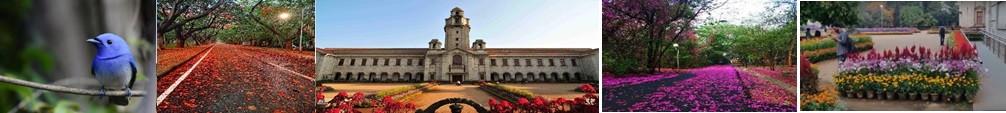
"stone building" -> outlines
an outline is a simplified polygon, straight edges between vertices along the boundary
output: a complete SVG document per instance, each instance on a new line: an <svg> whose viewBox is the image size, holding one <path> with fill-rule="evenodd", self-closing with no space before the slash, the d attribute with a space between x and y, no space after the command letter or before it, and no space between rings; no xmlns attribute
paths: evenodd
<svg viewBox="0 0 1006 113"><path fill-rule="evenodd" d="M467 82L484 81L517 82L523 81L534 82L598 82L599 50L590 48L488 48L486 40L478 39L473 42L469 39L470 25L470 19L465 17L464 10L456 7L450 11L451 15L445 19L444 31L445 35L443 42L437 39L432 39L426 48L316 48L317 75L318 81L351 82L409 82L432 81L452 82L459 81Z"/></svg>
<svg viewBox="0 0 1006 113"><path fill-rule="evenodd" d="M959 16L960 26L972 29L965 29L965 33L971 34L975 34L979 33L983 34L987 37L994 38L1006 38L1006 22L1002 21L1006 19L1006 1L957 1L959 9L957 9L961 12Z"/></svg>

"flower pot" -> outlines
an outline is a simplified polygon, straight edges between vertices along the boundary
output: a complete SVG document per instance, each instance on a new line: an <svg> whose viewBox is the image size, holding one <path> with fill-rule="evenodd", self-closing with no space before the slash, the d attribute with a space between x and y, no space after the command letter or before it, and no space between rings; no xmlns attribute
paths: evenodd
<svg viewBox="0 0 1006 113"><path fill-rule="evenodd" d="M969 103L974 103L974 99L975 95L971 94L967 95L965 95L965 97Z"/></svg>
<svg viewBox="0 0 1006 113"><path fill-rule="evenodd" d="M934 101L938 101L940 98L939 99L940 95L939 93L930 93L930 100Z"/></svg>
<svg viewBox="0 0 1006 113"><path fill-rule="evenodd" d="M952 95L950 94L943 94L942 99L944 99L940 101L943 101L948 102L952 102L951 99L952 99Z"/></svg>
<svg viewBox="0 0 1006 113"><path fill-rule="evenodd" d="M919 100L925 101L929 100L929 93L921 93L920 97L922 98Z"/></svg>
<svg viewBox="0 0 1006 113"><path fill-rule="evenodd" d="M866 90L866 95L868 99L873 99L876 95L875 91L869 90L867 92Z"/></svg>
<svg viewBox="0 0 1006 113"><path fill-rule="evenodd" d="M846 97L850 98L854 98L855 97L855 93L851 90L847 90L849 91L845 91Z"/></svg>
<svg viewBox="0 0 1006 113"><path fill-rule="evenodd" d="M890 100L894 100L895 94L895 93L888 91L887 93L886 91L886 96L887 98L886 99Z"/></svg>
<svg viewBox="0 0 1006 113"><path fill-rule="evenodd" d="M903 92L899 93L897 93L897 99L900 100L908 100L908 94L906 94Z"/></svg>
<svg viewBox="0 0 1006 113"><path fill-rule="evenodd" d="M864 91L857 91L856 94L856 98L862 98L866 95L864 95Z"/></svg>
<svg viewBox="0 0 1006 113"><path fill-rule="evenodd" d="M908 93L909 100L914 100L918 99L918 93L914 92L909 92L911 93Z"/></svg>
<svg viewBox="0 0 1006 113"><path fill-rule="evenodd" d="M962 94L960 93L957 93L953 94L953 100L956 101L963 101L961 100Z"/></svg>

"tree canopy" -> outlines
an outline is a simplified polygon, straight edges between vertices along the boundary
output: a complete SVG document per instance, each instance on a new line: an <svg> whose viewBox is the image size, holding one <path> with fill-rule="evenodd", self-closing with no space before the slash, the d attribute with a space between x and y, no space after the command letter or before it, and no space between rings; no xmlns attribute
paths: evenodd
<svg viewBox="0 0 1006 113"><path fill-rule="evenodd" d="M175 47L179 47L217 42L268 47L294 48L294 46L302 45L302 48L313 47L314 31L314 0L291 0L277 1L255 0L180 0L176 1L158 0L158 16L158 38L160 45L173 42Z"/></svg>
<svg viewBox="0 0 1006 113"><path fill-rule="evenodd" d="M717 8L725 3L718 1L692 1L688 2L655 0L651 1L616 1L602 1L603 40L602 44L604 48L602 68L607 72L611 72L617 75L628 73L653 73L659 68L691 68L722 64L735 63L765 65L777 65L794 59L796 40L796 27L795 0L777 0L774 6L766 7L769 11L764 12L757 24L745 25L732 24L725 20L712 21L708 20L699 22L696 16Z"/></svg>
<svg viewBox="0 0 1006 113"><path fill-rule="evenodd" d="M853 25L860 24L860 20L858 16L858 11L855 11L859 3L852 1L800 1L800 12L801 22L804 23L811 21L815 21L820 22L825 25L842 24L849 25Z"/></svg>

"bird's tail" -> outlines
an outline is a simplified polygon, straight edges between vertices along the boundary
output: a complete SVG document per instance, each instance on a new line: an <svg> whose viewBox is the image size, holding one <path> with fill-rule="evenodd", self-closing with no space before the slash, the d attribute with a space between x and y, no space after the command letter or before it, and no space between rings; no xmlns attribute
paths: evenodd
<svg viewBox="0 0 1006 113"><path fill-rule="evenodd" d="M129 101L128 102L128 97L124 96L111 96L109 99L110 102L117 105L128 105Z"/></svg>

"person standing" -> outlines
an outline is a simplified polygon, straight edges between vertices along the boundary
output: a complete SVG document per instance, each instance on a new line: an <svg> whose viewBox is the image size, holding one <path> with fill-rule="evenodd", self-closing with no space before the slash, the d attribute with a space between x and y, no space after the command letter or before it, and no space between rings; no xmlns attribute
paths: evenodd
<svg viewBox="0 0 1006 113"><path fill-rule="evenodd" d="M847 30L845 30L843 25L841 24L836 24L831 27L831 28L836 34L837 32L837 36L833 36L832 38L836 43L836 52L839 58L839 69L845 68L842 65L845 61L848 54L855 51L854 50L853 43L848 34Z"/></svg>
<svg viewBox="0 0 1006 113"><path fill-rule="evenodd" d="M942 46L944 45L945 37L945 36L947 32L945 27L943 26L941 26L939 31L940 41L940 45Z"/></svg>

